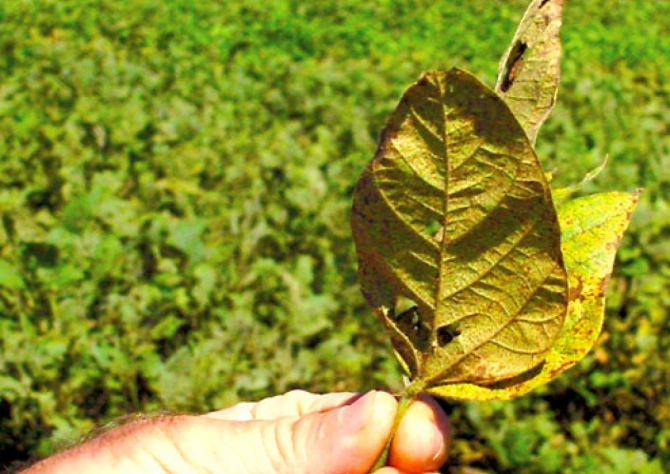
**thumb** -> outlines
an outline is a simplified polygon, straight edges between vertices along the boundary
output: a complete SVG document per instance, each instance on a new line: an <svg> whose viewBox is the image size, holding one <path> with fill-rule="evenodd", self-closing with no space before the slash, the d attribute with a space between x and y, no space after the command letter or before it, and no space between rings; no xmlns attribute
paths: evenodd
<svg viewBox="0 0 670 474"><path fill-rule="evenodd" d="M397 403L389 393L372 391L368 393L349 405L302 416L288 416L273 420L229 421L202 417L191 421L201 426L194 426L191 436L184 437L192 440L190 448L203 451L196 464L206 472L233 474L364 474L368 472L381 452L389 436L397 407ZM183 446L179 446L181 453L194 451Z"/></svg>

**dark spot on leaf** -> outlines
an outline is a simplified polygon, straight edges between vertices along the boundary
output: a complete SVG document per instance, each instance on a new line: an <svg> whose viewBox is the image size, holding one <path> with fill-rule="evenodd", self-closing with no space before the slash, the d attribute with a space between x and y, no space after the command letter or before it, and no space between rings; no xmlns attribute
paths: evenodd
<svg viewBox="0 0 670 474"><path fill-rule="evenodd" d="M583 290L583 282L581 278L577 278L577 285L569 288L569 300L571 301L576 300L576 299L581 297Z"/></svg>
<svg viewBox="0 0 670 474"><path fill-rule="evenodd" d="M442 347L448 344L461 334L460 331L451 325L443 326L437 329L437 341L439 346Z"/></svg>
<svg viewBox="0 0 670 474"><path fill-rule="evenodd" d="M513 47L509 55L507 63L505 67L505 75L500 88L503 93L507 92L513 84L523 64L523 56L528 47L528 45L522 41L517 41Z"/></svg>

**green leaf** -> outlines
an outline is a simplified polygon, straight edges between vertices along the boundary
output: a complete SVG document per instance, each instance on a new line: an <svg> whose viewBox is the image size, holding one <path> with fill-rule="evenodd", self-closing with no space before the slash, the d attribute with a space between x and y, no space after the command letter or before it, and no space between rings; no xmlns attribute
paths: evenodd
<svg viewBox="0 0 670 474"><path fill-rule="evenodd" d="M558 338L552 347L540 372L535 376L514 385L487 387L464 384L429 390L432 394L448 398L485 400L514 398L548 382L580 361L592 348L601 331L605 308L605 289L613 267L615 255L620 241L628 225L632 211L638 200L638 193L611 192L587 196L569 201L559 207L558 214L562 232L562 247L568 274L570 298L566 320Z"/></svg>
<svg viewBox="0 0 670 474"><path fill-rule="evenodd" d="M376 156L365 169L355 190L352 220L363 293L388 330L397 353L408 370L416 392L449 384L470 383L484 386L519 376L542 364L562 326L567 306L567 282L560 249L560 232L547 181L523 130L500 96L466 72L454 69L447 72L428 72L407 90L383 131Z"/></svg>
<svg viewBox="0 0 670 474"><path fill-rule="evenodd" d="M496 90L505 100L526 132L531 142L535 143L538 131L551 112L555 103L560 79L560 68L561 48L559 35L562 19L563 0L533 0L527 9L509 48L500 62Z"/></svg>
<svg viewBox="0 0 670 474"><path fill-rule="evenodd" d="M25 282L19 270L14 266L10 263L4 260L0 260L0 287L4 287L13 290L20 290L25 288Z"/></svg>

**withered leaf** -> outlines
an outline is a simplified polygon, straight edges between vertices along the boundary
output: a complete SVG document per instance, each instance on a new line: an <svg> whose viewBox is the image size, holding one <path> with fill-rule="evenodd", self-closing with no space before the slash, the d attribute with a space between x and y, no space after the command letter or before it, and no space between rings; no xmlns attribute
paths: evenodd
<svg viewBox="0 0 670 474"><path fill-rule="evenodd" d="M500 62L496 90L506 101L526 132L533 145L540 128L551 112L555 104L560 78L561 45L559 36L562 20L563 0L533 0L526 11L508 50Z"/></svg>
<svg viewBox="0 0 670 474"><path fill-rule="evenodd" d="M453 69L446 72L427 72L405 93L382 133L378 151L363 173L355 189L352 223L357 251L362 290L390 334L394 346L418 391L462 382L485 387L536 370L543 363L563 325L567 304L567 279L561 253L559 225L546 179L525 133L505 102L492 90L464 71Z"/></svg>

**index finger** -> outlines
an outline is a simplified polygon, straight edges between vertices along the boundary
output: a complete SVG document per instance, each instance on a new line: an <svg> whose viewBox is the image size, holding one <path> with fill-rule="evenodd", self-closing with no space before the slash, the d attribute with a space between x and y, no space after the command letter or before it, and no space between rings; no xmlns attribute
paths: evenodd
<svg viewBox="0 0 670 474"><path fill-rule="evenodd" d="M361 395L353 392L346 392L330 393L321 395L299 390L294 390L281 395L264 399L258 402L244 402L222 410L209 413L201 416L230 421L251 421L272 420L285 417L299 417L309 414L323 412L353 403Z"/></svg>

